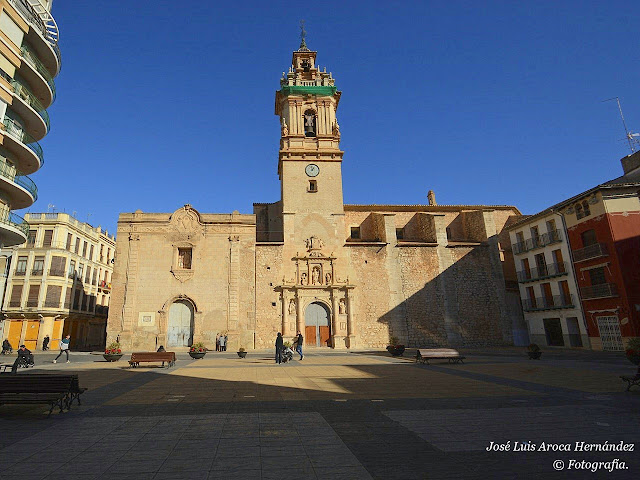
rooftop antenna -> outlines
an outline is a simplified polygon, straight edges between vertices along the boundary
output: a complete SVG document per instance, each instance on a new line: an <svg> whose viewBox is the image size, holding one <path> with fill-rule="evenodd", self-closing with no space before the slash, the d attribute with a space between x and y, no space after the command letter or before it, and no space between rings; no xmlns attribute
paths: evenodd
<svg viewBox="0 0 640 480"><path fill-rule="evenodd" d="M55 205L51 204L50 202L47 206L47 213L49 213L51 209L52 210L55 212Z"/></svg>
<svg viewBox="0 0 640 480"><path fill-rule="evenodd" d="M604 102L616 100L621 118L627 141L632 154L640 149L640 141L638 140L640 137L640 133L632 133L628 128L622 111L620 102L619 97L613 97L602 102Z"/></svg>
<svg viewBox="0 0 640 480"><path fill-rule="evenodd" d="M74 210L72 213L72 217L75 218L77 217L77 211Z"/></svg>

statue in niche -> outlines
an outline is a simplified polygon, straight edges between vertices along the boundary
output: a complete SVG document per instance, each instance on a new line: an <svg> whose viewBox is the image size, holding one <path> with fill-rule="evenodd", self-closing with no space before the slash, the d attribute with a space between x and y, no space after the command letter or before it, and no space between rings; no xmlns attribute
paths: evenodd
<svg viewBox="0 0 640 480"><path fill-rule="evenodd" d="M340 138L340 129L339 125L337 121L335 121L332 128L332 132L335 137Z"/></svg>
<svg viewBox="0 0 640 480"><path fill-rule="evenodd" d="M302 285L306 285L307 283L307 274L308 273L304 272L300 275L300 282Z"/></svg>
<svg viewBox="0 0 640 480"><path fill-rule="evenodd" d="M344 297L339 300L339 314L345 314L346 312L346 305Z"/></svg>
<svg viewBox="0 0 640 480"><path fill-rule="evenodd" d="M314 285L319 284L321 283L320 278L320 267L316 266L314 266L312 270L312 284Z"/></svg>
<svg viewBox="0 0 640 480"><path fill-rule="evenodd" d="M284 118L282 118L281 133L282 137L285 137L289 135L289 131L288 127Z"/></svg>
<svg viewBox="0 0 640 480"><path fill-rule="evenodd" d="M331 273L327 273L325 276L325 284L327 285L331 285L332 283L332 277Z"/></svg>
<svg viewBox="0 0 640 480"><path fill-rule="evenodd" d="M294 314L295 312L296 306L295 299L290 299L288 311L289 314Z"/></svg>

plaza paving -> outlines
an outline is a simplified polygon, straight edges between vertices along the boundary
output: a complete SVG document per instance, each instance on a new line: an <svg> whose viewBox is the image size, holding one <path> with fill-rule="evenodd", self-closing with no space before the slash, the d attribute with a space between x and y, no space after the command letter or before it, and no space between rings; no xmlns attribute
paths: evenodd
<svg viewBox="0 0 640 480"><path fill-rule="evenodd" d="M541 361L528 360L522 349L466 350L467 362L461 366L443 363L422 366L412 362L410 349L403 358L393 358L382 352L339 353L326 350L308 350L303 361L275 366L271 352L251 353L244 360L231 353L210 352L202 361L180 354L175 368L144 367L129 370L127 362L105 363L100 355L72 354L72 363L52 364L53 353L36 354L37 371L79 373L80 384L89 389L82 397L83 405L63 414L46 415L47 407L0 406L0 478L45 479L129 479L372 479L507 478L637 478L640 466L640 388L627 393L618 375L634 373L634 368L621 353L545 350ZM489 444L511 442L539 444L545 442L575 445L576 440L591 443L634 443L634 452L552 452L532 451L486 452ZM626 463L626 469L609 471L554 470L554 460L609 461L616 458Z"/></svg>

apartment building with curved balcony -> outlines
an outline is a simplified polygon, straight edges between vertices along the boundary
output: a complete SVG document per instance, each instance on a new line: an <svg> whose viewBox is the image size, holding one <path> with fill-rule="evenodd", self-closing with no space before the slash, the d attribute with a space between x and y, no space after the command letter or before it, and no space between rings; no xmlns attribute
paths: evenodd
<svg viewBox="0 0 640 480"><path fill-rule="evenodd" d="M47 110L55 100L56 94L54 79L59 72L61 64L58 43L58 28L50 13L52 0L0 0L0 248L23 244L29 235L29 225L22 217L12 211L30 207L37 199L37 186L29 176L39 170L44 164L43 150L39 143L50 130L50 122Z"/></svg>
<svg viewBox="0 0 640 480"><path fill-rule="evenodd" d="M108 308L110 301L112 274L115 255L115 238L99 227L96 228L65 213L27 213L25 217L30 226L27 243L1 250L0 263L5 262L6 285L1 306L5 317L0 327L0 339L8 338L14 348L23 342L29 349L42 348L44 337L49 336L51 349L56 349L64 335L69 334L72 338L71 347L75 349L100 349L104 346Z"/></svg>

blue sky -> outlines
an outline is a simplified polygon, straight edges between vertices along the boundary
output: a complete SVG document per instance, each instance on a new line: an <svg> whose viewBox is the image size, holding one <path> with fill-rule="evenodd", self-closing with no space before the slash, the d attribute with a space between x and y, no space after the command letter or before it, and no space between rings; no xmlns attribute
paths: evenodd
<svg viewBox="0 0 640 480"><path fill-rule="evenodd" d="M640 71L637 60L638 9L636 2L307 2L239 2L95 0L84 3L56 0L52 10L60 29L63 66L57 82L58 99L50 109L52 132L41 142L45 150L46 166L34 175L40 198L30 211L46 211L48 204L114 232L120 211L171 212L188 202L201 212L252 212L252 203L278 201L280 193L277 166L279 123L274 113L274 94L299 42L299 19L306 19L308 47L318 51L318 64L332 72L342 96L338 112L342 135L344 199L346 203L425 204L428 189L434 189L439 204L510 204L530 214L622 173L619 159L629 153L615 102L602 103L603 99L620 96L629 128L640 132Z"/></svg>

